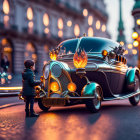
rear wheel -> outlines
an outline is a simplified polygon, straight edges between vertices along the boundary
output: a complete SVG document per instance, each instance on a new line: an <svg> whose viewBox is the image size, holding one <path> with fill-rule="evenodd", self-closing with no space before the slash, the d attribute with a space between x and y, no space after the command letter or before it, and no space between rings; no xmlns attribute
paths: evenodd
<svg viewBox="0 0 140 140"><path fill-rule="evenodd" d="M132 97L129 98L130 103L134 106L138 105L138 104L140 100L140 95L139 94ZM140 90L140 86L139 79L137 75L135 75L135 86L134 91L139 91Z"/></svg>
<svg viewBox="0 0 140 140"><path fill-rule="evenodd" d="M99 111L101 107L101 91L98 87L95 91L94 96L95 94L94 98L95 97L94 99L88 99L86 102L86 107L90 112L95 113Z"/></svg>
<svg viewBox="0 0 140 140"><path fill-rule="evenodd" d="M46 112L51 108L49 106L45 106L43 103L43 98L39 98L41 99L38 99L38 104L40 109Z"/></svg>

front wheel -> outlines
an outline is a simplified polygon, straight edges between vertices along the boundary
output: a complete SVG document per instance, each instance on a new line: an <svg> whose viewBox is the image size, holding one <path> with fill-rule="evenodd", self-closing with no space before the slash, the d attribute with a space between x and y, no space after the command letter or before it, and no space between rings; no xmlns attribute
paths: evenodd
<svg viewBox="0 0 140 140"><path fill-rule="evenodd" d="M88 99L85 104L86 104L86 107L90 112L95 113L99 111L101 107L101 95L100 90L101 89L97 88L94 95L95 98L93 99Z"/></svg>
<svg viewBox="0 0 140 140"><path fill-rule="evenodd" d="M131 105L135 106L138 105L138 104L140 100L140 95L139 94L132 97L129 98L129 100L131 104ZM137 75L135 75L135 86L134 91L139 91L140 89L139 79Z"/></svg>
<svg viewBox="0 0 140 140"><path fill-rule="evenodd" d="M43 98L39 98L41 99L38 99L38 104L40 109L46 112L51 108L49 106L45 106L43 103Z"/></svg>

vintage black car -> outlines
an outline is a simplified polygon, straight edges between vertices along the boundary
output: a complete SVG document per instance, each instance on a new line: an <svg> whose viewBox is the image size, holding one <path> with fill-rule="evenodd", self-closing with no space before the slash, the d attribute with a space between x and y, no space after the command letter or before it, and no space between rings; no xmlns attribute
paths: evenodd
<svg viewBox="0 0 140 140"><path fill-rule="evenodd" d="M139 80L139 74L140 72L138 68L129 68L127 65L127 61L123 54L124 50L121 45L108 39L95 37L82 37L66 40L59 44L58 47L50 52L50 58L53 59L45 65L43 69L43 75L42 79L43 83L41 88L37 88L37 91L40 91L39 96L38 102L39 106L42 110L47 111L52 106L67 106L77 104L85 104L88 110L92 112L97 112L101 107L101 101L105 101L128 98L131 104L134 106L138 104L140 99L139 95L140 91Z"/></svg>

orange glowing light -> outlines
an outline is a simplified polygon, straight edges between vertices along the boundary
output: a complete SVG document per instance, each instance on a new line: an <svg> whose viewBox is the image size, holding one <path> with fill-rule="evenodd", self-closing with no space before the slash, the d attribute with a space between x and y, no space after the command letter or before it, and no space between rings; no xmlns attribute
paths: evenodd
<svg viewBox="0 0 140 140"><path fill-rule="evenodd" d="M69 83L67 87L70 92L75 92L77 87L76 86L72 81L71 83Z"/></svg>
<svg viewBox="0 0 140 140"><path fill-rule="evenodd" d="M122 45L123 47L124 43L123 40L122 42L121 40L120 45Z"/></svg>
<svg viewBox="0 0 140 140"><path fill-rule="evenodd" d="M44 61L43 64L46 65L47 63L47 61Z"/></svg>
<svg viewBox="0 0 140 140"><path fill-rule="evenodd" d="M128 44L128 49L132 49L133 45L132 44Z"/></svg>
<svg viewBox="0 0 140 140"><path fill-rule="evenodd" d="M140 25L140 19L137 19L136 23L138 24L136 25Z"/></svg>
<svg viewBox="0 0 140 140"><path fill-rule="evenodd" d="M11 80L12 78L12 76L10 75L8 75L8 79Z"/></svg>
<svg viewBox="0 0 140 140"><path fill-rule="evenodd" d="M58 37L61 37L59 38L63 37L63 31L61 30L59 31L58 32Z"/></svg>
<svg viewBox="0 0 140 140"><path fill-rule="evenodd" d="M48 34L49 32L49 28L45 28L44 31L44 33Z"/></svg>
<svg viewBox="0 0 140 140"><path fill-rule="evenodd" d="M27 18L28 20L32 20L33 18L33 11L31 7L30 6L27 10Z"/></svg>
<svg viewBox="0 0 140 140"><path fill-rule="evenodd" d="M102 54L104 57L108 55L108 53L105 49L104 51L103 49Z"/></svg>
<svg viewBox="0 0 140 140"><path fill-rule="evenodd" d="M45 13L43 17L43 24L46 26L50 25L49 24L49 17L47 13Z"/></svg>
<svg viewBox="0 0 140 140"><path fill-rule="evenodd" d="M23 88L21 87L0 87L0 90L21 90Z"/></svg>
<svg viewBox="0 0 140 140"><path fill-rule="evenodd" d="M137 40L133 42L133 46L136 47L138 47L139 43Z"/></svg>
<svg viewBox="0 0 140 140"><path fill-rule="evenodd" d="M106 27L103 23L101 30L102 28L102 32L105 32L106 31Z"/></svg>
<svg viewBox="0 0 140 140"><path fill-rule="evenodd" d="M67 22L67 26L70 27L72 26L72 21L70 20L68 21Z"/></svg>
<svg viewBox="0 0 140 140"><path fill-rule="evenodd" d="M132 54L136 55L137 54L137 50L135 49L133 49L132 52Z"/></svg>
<svg viewBox="0 0 140 140"><path fill-rule="evenodd" d="M57 54L54 52L50 52L50 59L52 60L56 60L57 58Z"/></svg>
<svg viewBox="0 0 140 140"><path fill-rule="evenodd" d="M58 27L59 29L63 29L63 20L64 19L60 18L58 20Z"/></svg>
<svg viewBox="0 0 140 140"><path fill-rule="evenodd" d="M83 16L87 17L86 16L88 15L88 10L87 9L83 9Z"/></svg>
<svg viewBox="0 0 140 140"><path fill-rule="evenodd" d="M80 28L78 24L75 24L74 29L74 33L76 37L79 36L80 32Z"/></svg>
<svg viewBox="0 0 140 140"><path fill-rule="evenodd" d="M93 16L90 15L88 18L88 23L90 27L93 23Z"/></svg>
<svg viewBox="0 0 140 140"><path fill-rule="evenodd" d="M57 82L53 82L50 84L50 88L53 92L57 92L59 90L59 86Z"/></svg>
<svg viewBox="0 0 140 140"><path fill-rule="evenodd" d="M5 82L5 78L1 78L1 84L5 84L6 80Z"/></svg>
<svg viewBox="0 0 140 140"><path fill-rule="evenodd" d="M128 50L125 50L124 55L128 54Z"/></svg>
<svg viewBox="0 0 140 140"><path fill-rule="evenodd" d="M87 56L86 52L84 50L82 51L81 52L78 56L78 52L75 52L73 59L74 66L77 68L85 68L85 67L87 64L88 59Z"/></svg>
<svg viewBox="0 0 140 140"><path fill-rule="evenodd" d="M34 23L31 21L28 23L28 27L30 28L33 28Z"/></svg>
<svg viewBox="0 0 140 140"><path fill-rule="evenodd" d="M3 3L3 11L5 14L9 14L10 10L10 8L8 0L4 0Z"/></svg>
<svg viewBox="0 0 140 140"><path fill-rule="evenodd" d="M100 21L98 19L96 22L96 29L99 30L101 25Z"/></svg>
<svg viewBox="0 0 140 140"><path fill-rule="evenodd" d="M88 36L92 37L94 35L93 28L91 27L89 27L88 32Z"/></svg>
<svg viewBox="0 0 140 140"><path fill-rule="evenodd" d="M135 39L139 38L138 37L138 33L137 32L133 32L132 34L132 38Z"/></svg>

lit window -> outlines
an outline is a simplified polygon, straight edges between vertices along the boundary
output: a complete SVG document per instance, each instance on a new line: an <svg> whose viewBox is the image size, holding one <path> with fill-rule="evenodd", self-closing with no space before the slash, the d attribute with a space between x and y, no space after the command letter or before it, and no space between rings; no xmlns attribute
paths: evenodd
<svg viewBox="0 0 140 140"><path fill-rule="evenodd" d="M8 0L4 0L3 3L3 11L5 14L9 14L10 8Z"/></svg>
<svg viewBox="0 0 140 140"><path fill-rule="evenodd" d="M27 19L29 20L33 20L33 11L31 7L30 6L27 10Z"/></svg>
<svg viewBox="0 0 140 140"><path fill-rule="evenodd" d="M106 27L103 23L102 28L102 32L105 32L106 31Z"/></svg>
<svg viewBox="0 0 140 140"><path fill-rule="evenodd" d="M59 31L58 32L58 37L61 37L59 38L63 37L63 31L61 30Z"/></svg>
<svg viewBox="0 0 140 140"><path fill-rule="evenodd" d="M91 27L89 27L88 32L88 36L92 37L94 35L93 28Z"/></svg>
<svg viewBox="0 0 140 140"><path fill-rule="evenodd" d="M94 17L90 16L88 18L88 24L91 26L93 23L93 18Z"/></svg>
<svg viewBox="0 0 140 140"><path fill-rule="evenodd" d="M49 24L49 17L47 13L45 13L43 17L43 22L45 26L48 26Z"/></svg>
<svg viewBox="0 0 140 140"><path fill-rule="evenodd" d="M33 43L29 43L26 45L25 54L24 52L25 60L29 59L33 59L35 62L37 60L37 56L35 48L32 44Z"/></svg>
<svg viewBox="0 0 140 140"><path fill-rule="evenodd" d="M67 26L70 27L72 26L72 21L70 20L68 21L67 22Z"/></svg>
<svg viewBox="0 0 140 140"><path fill-rule="evenodd" d="M63 22L62 18L59 18L58 21L58 27L59 29L63 29Z"/></svg>
<svg viewBox="0 0 140 140"><path fill-rule="evenodd" d="M83 16L87 17L86 16L88 15L88 11L89 10L85 9L83 11Z"/></svg>
<svg viewBox="0 0 140 140"><path fill-rule="evenodd" d="M48 34L49 32L49 28L45 28L44 31L44 33Z"/></svg>
<svg viewBox="0 0 140 140"><path fill-rule="evenodd" d="M101 25L99 20L97 20L96 25L96 29L99 30Z"/></svg>
<svg viewBox="0 0 140 140"><path fill-rule="evenodd" d="M79 36L80 32L80 28L78 24L75 24L74 29L74 33L76 37Z"/></svg>

